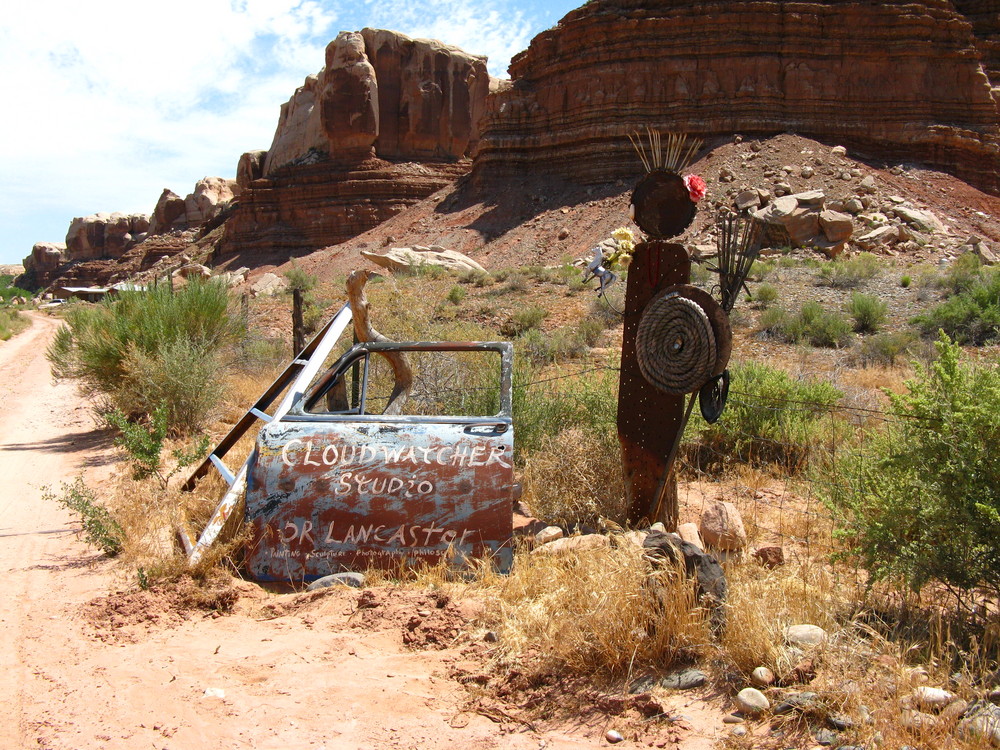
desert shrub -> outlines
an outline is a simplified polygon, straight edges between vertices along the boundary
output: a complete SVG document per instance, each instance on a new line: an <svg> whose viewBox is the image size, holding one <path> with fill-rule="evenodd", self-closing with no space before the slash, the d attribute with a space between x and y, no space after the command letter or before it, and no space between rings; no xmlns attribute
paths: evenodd
<svg viewBox="0 0 1000 750"><path fill-rule="evenodd" d="M968 291L983 279L983 270L981 262L976 254L969 252L960 256L940 274L929 276L927 285L943 289L950 295L960 294Z"/></svg>
<svg viewBox="0 0 1000 750"><path fill-rule="evenodd" d="M588 315L577 322L576 327L585 344L589 347L593 347L597 345L600 340L605 327L603 320L597 318L592 315Z"/></svg>
<svg viewBox="0 0 1000 750"><path fill-rule="evenodd" d="M903 288L909 288L912 283L912 277L908 274L904 274L900 279L900 286Z"/></svg>
<svg viewBox="0 0 1000 750"><path fill-rule="evenodd" d="M938 360L927 368L917 362L915 377L907 381L908 393L888 393L893 420L867 440L863 450L849 451L837 465L838 481L830 484L828 501L841 518L841 534L873 580L901 577L916 591L929 581L938 581L963 593L982 585L1000 593L1000 467L994 448L1000 441L1000 412L994 407L1000 400L1000 369L995 365L977 365L962 362L960 347L943 335L937 343Z"/></svg>
<svg viewBox="0 0 1000 750"><path fill-rule="evenodd" d="M616 285L605 291L604 295L593 300L590 307L590 316L600 321L607 328L613 328L622 324L624 307L624 285Z"/></svg>
<svg viewBox="0 0 1000 750"><path fill-rule="evenodd" d="M161 486L165 489L173 475L203 457L208 451L208 437L204 436L194 445L187 449L180 448L173 450L174 467L166 473L162 470L162 456L163 444L168 432L168 410L165 401L161 401L153 411L146 423L137 423L132 421L120 410L113 410L105 415L106 421L120 433L114 442L116 446L123 450L133 470L133 479L139 480L154 476L159 479Z"/></svg>
<svg viewBox="0 0 1000 750"><path fill-rule="evenodd" d="M858 256L842 260L835 260L821 267L818 282L822 285L843 289L856 287L878 275L882 266L881 262L878 257L871 253L861 252Z"/></svg>
<svg viewBox="0 0 1000 750"><path fill-rule="evenodd" d="M874 366L880 366L895 367L900 357L908 354L915 341L916 336L913 332L905 331L880 333L864 339L854 359L857 364L863 367Z"/></svg>
<svg viewBox="0 0 1000 750"><path fill-rule="evenodd" d="M837 313L825 310L819 302L811 300L803 304L799 312L793 315L781 309L773 308L766 310L760 317L759 326L761 331L791 343L806 343L819 347L833 347L838 348L850 342L851 336L851 325L844 317Z"/></svg>
<svg viewBox="0 0 1000 750"><path fill-rule="evenodd" d="M816 449L835 436L841 427L831 413L842 397L842 393L828 382L794 378L784 371L764 364L750 363L731 365L730 395L722 419L710 426L696 413L691 420L686 431L686 452L691 460L704 470L717 471L725 468L728 462L735 461L760 466L775 464L790 472L798 472L805 468Z"/></svg>
<svg viewBox="0 0 1000 750"><path fill-rule="evenodd" d="M769 283L763 283L757 287L753 294L752 300L755 305L762 308L767 308L774 304L777 300L779 295L778 290L775 286Z"/></svg>
<svg viewBox="0 0 1000 750"><path fill-rule="evenodd" d="M692 263L691 268L691 283L695 285L703 286L708 284L713 277L712 273L700 263Z"/></svg>
<svg viewBox="0 0 1000 750"><path fill-rule="evenodd" d="M74 306L66 312L67 325L60 329L47 353L55 377L78 377L89 391L109 397L112 404L134 418L148 417L160 402L166 402L173 430L184 432L196 429L207 418L220 392L217 374L222 354L241 334L238 317L228 314L228 292L221 284L210 282L193 282L174 293L164 285L145 292L126 292L97 306Z"/></svg>
<svg viewBox="0 0 1000 750"><path fill-rule="evenodd" d="M569 359L573 359L581 357L587 353L588 346L578 326L566 326L546 334L535 328L529 329L518 341L518 346L526 357L534 364L556 363Z"/></svg>
<svg viewBox="0 0 1000 750"><path fill-rule="evenodd" d="M526 266L521 268L519 273L515 275L529 278L539 283L552 282L556 277L552 269L538 265Z"/></svg>
<svg viewBox="0 0 1000 750"><path fill-rule="evenodd" d="M521 274L514 273L509 275L506 282L506 290L513 292L524 292L528 290L530 286L527 277Z"/></svg>
<svg viewBox="0 0 1000 750"><path fill-rule="evenodd" d="M618 374L616 370L603 368L579 377L552 379L539 377L529 362L519 358L516 362L514 374L513 409L515 433L515 459L522 465L528 456L539 449L546 437L554 437L563 430L574 427L613 433L617 431L617 412Z"/></svg>
<svg viewBox="0 0 1000 750"><path fill-rule="evenodd" d="M453 304L457 305L460 304L465 297L467 293L464 287L455 284L449 291L447 295L447 300Z"/></svg>
<svg viewBox="0 0 1000 750"><path fill-rule="evenodd" d="M748 274L748 279L757 282L763 282L773 274L777 268L777 264L773 261L755 260L752 265Z"/></svg>
<svg viewBox="0 0 1000 750"><path fill-rule="evenodd" d="M1000 271L995 270L980 276L966 289L955 294L945 301L924 313L915 317L912 322L926 335L934 335L941 329L951 338L962 344L981 345L1000 340Z"/></svg>
<svg viewBox="0 0 1000 750"><path fill-rule="evenodd" d="M871 295L854 292L845 305L845 310L854 322L853 330L858 333L873 333L878 331L887 319L888 307L886 303Z"/></svg>
<svg viewBox="0 0 1000 750"><path fill-rule="evenodd" d="M29 319L16 310L0 309L0 340L5 341L23 330L30 325Z"/></svg>
<svg viewBox="0 0 1000 750"><path fill-rule="evenodd" d="M549 522L564 525L578 523L595 524L600 516L624 523L624 488L621 469L620 444L615 432L572 427L543 438L538 449L527 457L523 477L525 498L537 517Z"/></svg>
<svg viewBox="0 0 1000 750"><path fill-rule="evenodd" d="M121 527L109 511L98 502L92 490L85 485L82 477L77 477L71 484L61 483L62 494L56 494L49 488L43 489L43 497L49 500L53 500L80 516L84 537L87 542L111 557L118 555L123 549L124 534Z"/></svg>
<svg viewBox="0 0 1000 750"><path fill-rule="evenodd" d="M15 297L22 297L26 300L31 300L33 296L32 292L12 285L13 275L0 275L0 301L6 302Z"/></svg>
<svg viewBox="0 0 1000 750"><path fill-rule="evenodd" d="M507 335L517 335L534 328L537 328L549 313L542 307L535 305L530 305L525 307L521 307L514 312L509 321L503 328L503 333Z"/></svg>
<svg viewBox="0 0 1000 750"><path fill-rule="evenodd" d="M470 269L459 274L458 279L460 283L476 285L478 287L483 287L491 285L494 280L492 276L488 272L477 269Z"/></svg>
<svg viewBox="0 0 1000 750"><path fill-rule="evenodd" d="M531 674L599 675L604 680L624 677L631 672L667 668L674 663L689 661L704 651L711 638L703 609L696 606L692 583L673 569L651 573L641 549L628 543L619 547L591 550L578 554L520 554L510 575L498 578L489 593L486 617L497 631L501 659Z"/></svg>

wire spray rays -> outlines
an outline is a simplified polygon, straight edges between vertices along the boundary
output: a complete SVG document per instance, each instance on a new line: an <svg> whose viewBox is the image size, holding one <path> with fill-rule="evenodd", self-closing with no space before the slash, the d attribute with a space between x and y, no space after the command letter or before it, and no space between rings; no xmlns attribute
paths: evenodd
<svg viewBox="0 0 1000 750"><path fill-rule="evenodd" d="M694 157L703 145L703 139L691 138L685 134L666 133L666 147L663 146L663 134L646 126L646 139L648 143L648 154L641 135L637 130L628 136L647 172L658 170L679 173L687 168L694 161Z"/></svg>
<svg viewBox="0 0 1000 750"><path fill-rule="evenodd" d="M718 242L718 271L720 278L721 306L727 313L732 310L753 264L760 252L762 239L760 222L753 218L743 217L731 212L724 212L717 217Z"/></svg>

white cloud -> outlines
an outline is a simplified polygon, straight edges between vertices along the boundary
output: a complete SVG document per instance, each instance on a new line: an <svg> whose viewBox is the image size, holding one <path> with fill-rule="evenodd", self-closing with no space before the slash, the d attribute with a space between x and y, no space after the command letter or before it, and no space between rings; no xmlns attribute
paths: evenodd
<svg viewBox="0 0 1000 750"><path fill-rule="evenodd" d="M414 37L431 37L490 58L491 73L504 76L509 57L527 46L537 22L509 4L516 0L484 0L476 4L461 0L364 0L175 0L168 4L115 0L30 0L13 4L0 15L0 78L6 110L0 121L0 263L16 262L28 254L34 241L61 241L72 217L102 211L150 211L164 186L184 195L204 175L233 176L241 152L270 146L280 107L308 75L323 66L325 45L341 30L369 26L395 29Z"/></svg>

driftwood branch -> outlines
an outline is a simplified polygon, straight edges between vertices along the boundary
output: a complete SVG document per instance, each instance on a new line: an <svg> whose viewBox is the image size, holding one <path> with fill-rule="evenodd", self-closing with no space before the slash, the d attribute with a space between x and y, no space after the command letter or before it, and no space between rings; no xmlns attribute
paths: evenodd
<svg viewBox="0 0 1000 750"><path fill-rule="evenodd" d="M347 292L352 311L355 333L359 342L390 342L392 341L372 327L370 319L370 305L364 293L365 284L373 274L367 270L356 270L349 275L346 282ZM386 352L381 354L392 366L395 383L384 414L399 414L412 387L413 373L403 352Z"/></svg>

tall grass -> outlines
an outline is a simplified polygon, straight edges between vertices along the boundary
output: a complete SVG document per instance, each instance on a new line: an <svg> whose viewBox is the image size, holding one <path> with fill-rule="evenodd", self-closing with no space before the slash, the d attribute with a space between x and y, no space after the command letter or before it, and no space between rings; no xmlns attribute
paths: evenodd
<svg viewBox="0 0 1000 750"><path fill-rule="evenodd" d="M23 330L30 325L29 319L16 310L10 309L0 309L0 341L5 341Z"/></svg>
<svg viewBox="0 0 1000 750"><path fill-rule="evenodd" d="M198 429L207 419L221 392L219 371L223 350L238 339L241 329L238 317L228 314L228 294L224 286L213 282L194 282L175 292L164 285L145 292L128 292L95 306L81 305L67 309L66 325L59 330L47 353L54 376L78 378L93 394L105 395L113 406L133 417L149 416L159 403L166 402L174 431L187 432Z"/></svg>

